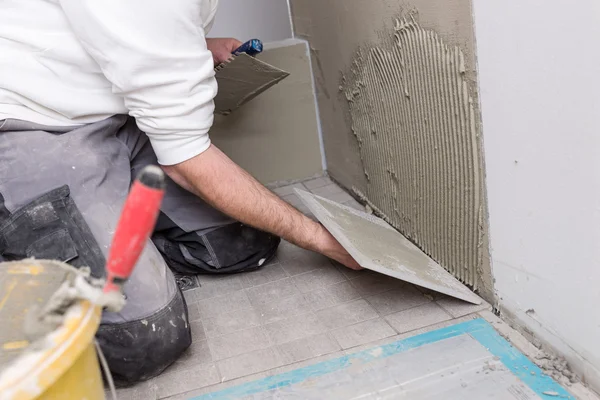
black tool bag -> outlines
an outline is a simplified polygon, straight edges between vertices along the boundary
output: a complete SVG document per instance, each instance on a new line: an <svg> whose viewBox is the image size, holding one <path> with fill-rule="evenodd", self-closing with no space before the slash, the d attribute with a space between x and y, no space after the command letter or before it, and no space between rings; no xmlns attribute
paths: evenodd
<svg viewBox="0 0 600 400"><path fill-rule="evenodd" d="M156 231L152 239L170 267L175 271L183 275L229 273L234 273L254 270L267 263L274 256L281 239L271 234L261 231L238 222L223 226L204 234L199 234L195 232L186 232L180 228L164 214L160 213Z"/></svg>

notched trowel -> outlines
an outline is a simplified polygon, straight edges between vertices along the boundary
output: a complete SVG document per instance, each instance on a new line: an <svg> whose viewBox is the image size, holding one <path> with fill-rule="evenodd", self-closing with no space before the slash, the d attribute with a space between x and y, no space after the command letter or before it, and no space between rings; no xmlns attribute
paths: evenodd
<svg viewBox="0 0 600 400"><path fill-rule="evenodd" d="M289 73L256 58L252 56L262 51L262 43L258 48L256 44L261 42L254 39L245 43L237 50L232 53L232 58L226 62L219 65L215 68L216 77L218 85L218 92L214 100L216 113L225 115L230 113L288 76Z"/></svg>

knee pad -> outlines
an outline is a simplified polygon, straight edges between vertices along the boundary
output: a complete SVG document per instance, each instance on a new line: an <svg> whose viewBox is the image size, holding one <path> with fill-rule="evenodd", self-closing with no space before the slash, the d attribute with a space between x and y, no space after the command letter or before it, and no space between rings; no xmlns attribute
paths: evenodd
<svg viewBox="0 0 600 400"><path fill-rule="evenodd" d="M97 333L96 337L105 356L116 384L120 386L127 386L139 381L149 379L158 375L178 358L191 344L191 331L188 321L187 306L181 292L177 290L173 299L168 305L148 316L135 321L101 325Z"/></svg>
<svg viewBox="0 0 600 400"><path fill-rule="evenodd" d="M28 258L59 260L76 267L88 266L93 277L100 278L105 274L105 258L91 231L70 195L69 187L65 185L40 196L13 213L9 213L4 206L3 197L0 196L0 209L4 210L0 215L0 254L5 261L13 261Z"/></svg>

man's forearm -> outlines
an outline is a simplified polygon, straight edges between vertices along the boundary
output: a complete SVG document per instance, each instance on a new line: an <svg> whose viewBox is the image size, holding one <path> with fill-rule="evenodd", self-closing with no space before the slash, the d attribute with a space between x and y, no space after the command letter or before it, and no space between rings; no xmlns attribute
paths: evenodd
<svg viewBox="0 0 600 400"><path fill-rule="evenodd" d="M264 187L245 171L238 166L216 147L212 145L208 150L196 157L175 166L166 166L162 168L178 184L201 197L211 205L228 215L248 225L277 235L301 247L320 252L329 243L322 243L323 238L327 239L328 234L321 225L305 216Z"/></svg>

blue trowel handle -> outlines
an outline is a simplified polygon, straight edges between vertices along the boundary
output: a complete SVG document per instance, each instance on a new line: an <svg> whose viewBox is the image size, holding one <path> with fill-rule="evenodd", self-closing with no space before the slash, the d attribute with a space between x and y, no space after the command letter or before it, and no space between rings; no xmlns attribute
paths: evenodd
<svg viewBox="0 0 600 400"><path fill-rule="evenodd" d="M263 48L262 42L258 39L251 39L244 43L239 47L232 53L236 55L243 53L253 56L257 54L262 52Z"/></svg>

